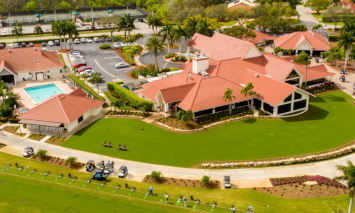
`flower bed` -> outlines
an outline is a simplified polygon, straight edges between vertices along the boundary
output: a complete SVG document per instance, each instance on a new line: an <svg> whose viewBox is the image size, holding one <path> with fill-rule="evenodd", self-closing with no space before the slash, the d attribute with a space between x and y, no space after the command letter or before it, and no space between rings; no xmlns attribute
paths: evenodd
<svg viewBox="0 0 355 213"><path fill-rule="evenodd" d="M240 108L234 109L233 108L231 116L229 113L229 111L218 112L218 113L207 115L196 119L199 124L206 124L211 123L215 121L221 121L233 118L239 117L250 114L249 115L253 114L253 111L249 110L249 108L247 107L244 107Z"/></svg>
<svg viewBox="0 0 355 213"><path fill-rule="evenodd" d="M31 134L28 138L39 141L45 137L45 135Z"/></svg>
<svg viewBox="0 0 355 213"><path fill-rule="evenodd" d="M334 82L326 82L328 83L319 84L321 85L313 86L314 87L310 86L308 87L307 91L313 94L318 93L325 92L326 90L333 89L335 86Z"/></svg>
<svg viewBox="0 0 355 213"><path fill-rule="evenodd" d="M284 185L284 184L299 183L310 181L315 181L319 184L327 185L329 186L333 186L345 189L348 189L348 187L341 183L337 181L335 181L329 178L317 175L318 176L309 176L305 175L307 176L295 177L277 178L270 178L270 182L271 182L273 186Z"/></svg>
<svg viewBox="0 0 355 213"><path fill-rule="evenodd" d="M120 111L109 110L106 114L107 115L133 115L139 117L147 117L149 116L149 112L142 112L128 111L124 110Z"/></svg>

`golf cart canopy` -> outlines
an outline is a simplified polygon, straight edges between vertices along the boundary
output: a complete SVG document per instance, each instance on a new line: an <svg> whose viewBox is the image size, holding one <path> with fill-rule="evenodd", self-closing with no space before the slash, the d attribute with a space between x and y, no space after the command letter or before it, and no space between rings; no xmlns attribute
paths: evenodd
<svg viewBox="0 0 355 213"><path fill-rule="evenodd" d="M94 162L94 160L90 160L86 163L89 164L93 164Z"/></svg>
<svg viewBox="0 0 355 213"><path fill-rule="evenodd" d="M226 182L230 182L230 176L224 176L224 181Z"/></svg>
<svg viewBox="0 0 355 213"><path fill-rule="evenodd" d="M122 166L121 165L120 170L127 170L127 167L126 166Z"/></svg>
<svg viewBox="0 0 355 213"><path fill-rule="evenodd" d="M112 163L108 163L104 166L107 167L112 167Z"/></svg>
<svg viewBox="0 0 355 213"><path fill-rule="evenodd" d="M102 161L97 164L99 166L104 166L104 161L103 163Z"/></svg>
<svg viewBox="0 0 355 213"><path fill-rule="evenodd" d="M96 169L95 168L94 173L101 173L105 170L103 169Z"/></svg>
<svg viewBox="0 0 355 213"><path fill-rule="evenodd" d="M33 149L32 148L32 147L26 147L25 150Z"/></svg>

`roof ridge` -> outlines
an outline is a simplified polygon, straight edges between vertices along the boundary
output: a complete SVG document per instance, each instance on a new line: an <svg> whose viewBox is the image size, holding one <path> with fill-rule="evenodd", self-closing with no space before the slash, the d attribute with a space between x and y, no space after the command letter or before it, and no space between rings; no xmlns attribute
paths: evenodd
<svg viewBox="0 0 355 213"><path fill-rule="evenodd" d="M196 90L196 94L195 92L194 97L191 103L191 107L190 108L192 107L195 101L197 94L197 93L199 90L199 88L201 84L201 81L204 79L199 79L199 80Z"/></svg>
<svg viewBox="0 0 355 213"><path fill-rule="evenodd" d="M57 98L60 105L60 107L61 107L68 122L70 123L70 121L66 113L66 111L65 111L63 106L62 105L61 100L60 102L59 96L60 96L62 95L58 95Z"/></svg>
<svg viewBox="0 0 355 213"><path fill-rule="evenodd" d="M287 42L288 41L299 33L300 32L294 32L293 34L295 35L290 34L288 35L293 35L288 39L284 41L284 42L279 44L278 46L280 46ZM280 37L279 36L279 38L280 38Z"/></svg>
<svg viewBox="0 0 355 213"><path fill-rule="evenodd" d="M193 82L185 84L169 87L161 89L160 90L160 91L165 90L166 90L179 87L184 87L191 84L195 84L197 82Z"/></svg>

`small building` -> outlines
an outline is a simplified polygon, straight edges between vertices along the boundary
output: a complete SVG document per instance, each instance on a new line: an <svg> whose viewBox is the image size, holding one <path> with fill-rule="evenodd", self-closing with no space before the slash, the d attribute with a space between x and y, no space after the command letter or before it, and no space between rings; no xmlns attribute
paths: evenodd
<svg viewBox="0 0 355 213"><path fill-rule="evenodd" d="M41 80L53 78L54 75L60 75L60 73L63 73L64 65L60 56L56 52L43 51L37 48L15 48L13 49L4 49L0 50L0 75L3 81L7 83L11 83L16 84L20 81L31 80Z"/></svg>
<svg viewBox="0 0 355 213"><path fill-rule="evenodd" d="M228 4L228 7L230 11L231 11L238 8L250 9L256 6L256 3L255 5L254 0L238 0L234 1Z"/></svg>
<svg viewBox="0 0 355 213"><path fill-rule="evenodd" d="M320 34L319 33L308 30L309 31L304 31L296 32L278 37L274 40L275 46L275 47L279 47L285 49L290 49L294 50L296 55L300 52L304 51L306 52L311 56L320 56L320 53L329 50L331 47L327 39Z"/></svg>
<svg viewBox="0 0 355 213"><path fill-rule="evenodd" d="M261 46L266 45L270 43L274 43L274 40L278 37L274 37L269 35L265 33L260 32L256 30L253 30L256 35L256 37L254 38L242 38L242 40L248 41L253 43L257 46Z"/></svg>
<svg viewBox="0 0 355 213"><path fill-rule="evenodd" d="M17 117L17 118L21 119L19 123L29 125L29 129L44 131L51 131L70 132L77 126L91 116L97 115L102 111L102 107L105 101L95 99L87 98L85 93L79 88L72 92L67 95L65 94L55 95L49 98L27 112Z"/></svg>

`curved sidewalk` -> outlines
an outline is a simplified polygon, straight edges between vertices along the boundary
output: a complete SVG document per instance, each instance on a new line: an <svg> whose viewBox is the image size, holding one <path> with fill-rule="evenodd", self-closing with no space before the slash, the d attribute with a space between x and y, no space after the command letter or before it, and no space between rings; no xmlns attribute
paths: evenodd
<svg viewBox="0 0 355 213"><path fill-rule="evenodd" d="M161 171L164 176L177 178L200 179L202 176L207 175L216 180L222 180L225 175L231 176L231 181L243 181L264 180L269 178L298 176L303 175L320 175L332 178L341 174L340 172L336 170L336 165L345 164L348 160L355 161L355 153L339 158L321 162L286 166L258 168L225 169L212 170L208 169L194 169L157 165L132 161L109 157L72 149L40 142L29 139L23 139L6 132L6 136L0 135L0 141L8 145L8 146L0 150L4 152L20 156L22 156L23 150L26 146L32 146L35 150L43 149L47 150L49 155L66 159L70 156L74 156L78 158L78 161L85 162L89 160L95 160L96 163L102 160L106 161L110 160L115 162L115 169L118 169L122 164L128 167L130 175L128 178L134 180L141 181L144 176L151 173L153 170L157 171ZM117 174L117 170L114 174Z"/></svg>

